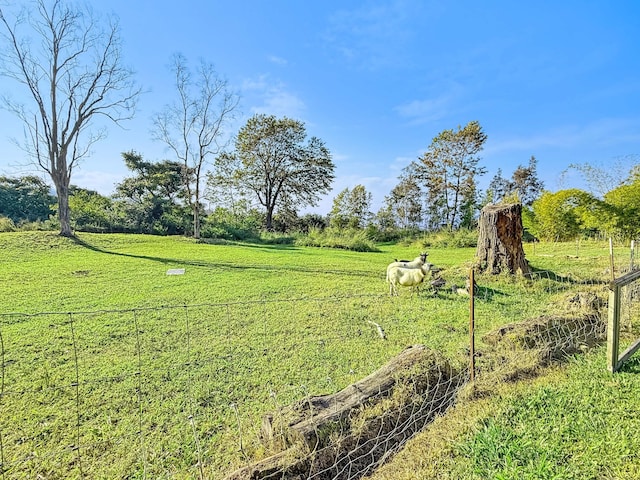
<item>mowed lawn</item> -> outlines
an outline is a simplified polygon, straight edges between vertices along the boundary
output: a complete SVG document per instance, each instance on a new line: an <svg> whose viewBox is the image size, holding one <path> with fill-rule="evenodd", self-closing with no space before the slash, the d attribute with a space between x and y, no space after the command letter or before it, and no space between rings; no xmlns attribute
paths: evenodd
<svg viewBox="0 0 640 480"><path fill-rule="evenodd" d="M420 343L441 351L455 362L464 362L468 336L468 299L444 290L390 298L384 279L386 265L395 258L413 258L421 252L416 246L381 245L378 252L364 253L283 245L207 244L180 237L79 234L77 240L64 239L49 231L0 234L0 291L3 374L0 429L6 478L145 477L191 478L203 472L215 479L250 459L264 455L257 436L262 415L309 395L332 393L372 372L407 346ZM544 272L534 282L507 276L478 278L480 290L476 311L479 336L505 323L558 310L553 305L574 286L567 281L570 273L598 289L608 265L607 250L599 244L588 246L527 246L527 255L535 268ZM429 257L449 284L463 285L476 249L430 249ZM166 275L169 269L184 269L184 275ZM383 327L387 338L380 339L375 325ZM626 256L622 247L617 252L620 264Z"/></svg>

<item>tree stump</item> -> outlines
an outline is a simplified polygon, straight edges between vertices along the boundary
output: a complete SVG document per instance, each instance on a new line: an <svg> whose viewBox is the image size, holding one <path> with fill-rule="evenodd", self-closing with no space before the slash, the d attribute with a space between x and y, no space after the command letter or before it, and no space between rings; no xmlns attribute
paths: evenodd
<svg viewBox="0 0 640 480"><path fill-rule="evenodd" d="M513 274L519 271L524 275L530 274L530 270L522 246L523 229L522 224L522 204L489 204L482 209L479 221L479 236L476 257L476 262L480 271L488 271L495 275L505 271Z"/></svg>

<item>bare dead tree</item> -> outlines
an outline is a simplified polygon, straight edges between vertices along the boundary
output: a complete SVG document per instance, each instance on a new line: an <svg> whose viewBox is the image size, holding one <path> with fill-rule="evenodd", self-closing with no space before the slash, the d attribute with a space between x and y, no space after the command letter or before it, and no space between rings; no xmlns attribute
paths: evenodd
<svg viewBox="0 0 640 480"><path fill-rule="evenodd" d="M15 80L26 90L25 104L6 96L2 98L4 107L18 117L26 127L23 148L32 162L51 177L57 193L60 235L72 236L69 207L69 189L72 173L79 161L89 155L91 146L106 135L104 128L91 129L96 118L103 117L118 124L124 120L132 118L139 89L132 80L132 72L122 65L121 46L118 22L111 17L105 23L89 8L67 4L62 0L37 0L13 15L4 8L0 8L0 33L4 45L0 51L0 74Z"/></svg>
<svg viewBox="0 0 640 480"><path fill-rule="evenodd" d="M155 139L165 143L168 148L184 166L184 180L188 196L187 201L193 212L193 238L200 238L200 218L202 191L201 185L204 175L204 168L209 158L220 153L228 141L224 129L232 119L239 102L239 96L229 90L227 81L220 77L211 63L201 61L198 67L194 78L183 55L175 54L172 60L171 70L174 76L174 85L178 97L172 104L167 104L161 112L156 114L153 119L153 134Z"/></svg>

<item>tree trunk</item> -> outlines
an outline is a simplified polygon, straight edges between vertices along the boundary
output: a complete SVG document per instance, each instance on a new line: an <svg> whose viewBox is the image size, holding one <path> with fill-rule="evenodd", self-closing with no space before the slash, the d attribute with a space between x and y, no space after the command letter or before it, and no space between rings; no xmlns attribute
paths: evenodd
<svg viewBox="0 0 640 480"><path fill-rule="evenodd" d="M193 212L193 236L195 240L200 239L200 225L199 208L199 204L200 203L196 202Z"/></svg>
<svg viewBox="0 0 640 480"><path fill-rule="evenodd" d="M292 479L333 479L352 478L362 478L357 472L367 472L371 466L379 463L453 404L462 381L460 374L442 355L421 345L414 345L406 349L372 374L334 394L310 397L264 417L261 432L265 451L277 451L274 455L239 469L227 476L224 480Z"/></svg>
<svg viewBox="0 0 640 480"><path fill-rule="evenodd" d="M265 225L265 229L270 232L273 230L273 208L267 208L266 212Z"/></svg>
<svg viewBox="0 0 640 480"><path fill-rule="evenodd" d="M530 273L529 266L524 253L522 245L523 227L522 228L521 204L489 204L482 209L479 221L479 236L476 257L476 263L480 271L488 271L493 274L498 274L506 270L512 274L519 272L525 275Z"/></svg>
<svg viewBox="0 0 640 480"><path fill-rule="evenodd" d="M458 374L444 358L422 345L414 345L407 348L376 371L359 381L334 394L310 397L291 407L286 407L275 415L268 415L264 418L261 433L265 446L287 448L301 442L312 449L325 446L328 436L327 431L336 432L340 429L349 430L350 414L366 405L375 405L391 394L397 385L407 381L411 384L415 395L426 394L439 398L438 402L432 399L435 405L441 402L448 405L455 389L448 388L446 393L438 390L443 386L451 387L450 380ZM443 395L449 399L445 402ZM399 396L397 400L401 404Z"/></svg>
<svg viewBox="0 0 640 480"><path fill-rule="evenodd" d="M68 185L64 185L61 183L56 183L56 191L58 199L58 216L60 224L60 235L66 237L73 237L73 232L70 223L69 192Z"/></svg>

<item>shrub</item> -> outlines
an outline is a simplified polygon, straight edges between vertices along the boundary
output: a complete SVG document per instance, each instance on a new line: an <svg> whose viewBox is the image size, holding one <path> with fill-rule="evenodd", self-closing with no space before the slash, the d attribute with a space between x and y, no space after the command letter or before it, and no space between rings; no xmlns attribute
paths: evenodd
<svg viewBox="0 0 640 480"><path fill-rule="evenodd" d="M475 229L462 228L454 231L442 230L437 232L425 233L423 237L417 240L414 244L416 246L420 249L429 247L432 248L458 248L477 247L478 231Z"/></svg>
<svg viewBox="0 0 640 480"><path fill-rule="evenodd" d="M299 237L294 244L301 246L309 246L344 249L361 252L374 252L379 251L371 240L367 236L367 231L356 229L343 229L329 228L322 230L315 228L311 228L308 235Z"/></svg>
<svg viewBox="0 0 640 480"><path fill-rule="evenodd" d="M0 232L12 232L16 230L16 228L14 222L9 218L4 216L0 216Z"/></svg>
<svg viewBox="0 0 640 480"><path fill-rule="evenodd" d="M260 242L265 244L276 245L289 245L294 244L295 240L295 236L276 232L271 232L263 231L260 235Z"/></svg>
<svg viewBox="0 0 640 480"><path fill-rule="evenodd" d="M43 221L39 220L30 222L26 221L20 222L17 226L18 231L52 231L56 230L60 228L59 222L55 219L50 219Z"/></svg>

